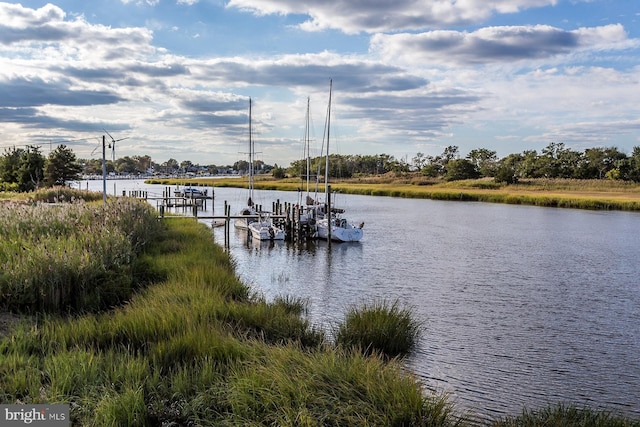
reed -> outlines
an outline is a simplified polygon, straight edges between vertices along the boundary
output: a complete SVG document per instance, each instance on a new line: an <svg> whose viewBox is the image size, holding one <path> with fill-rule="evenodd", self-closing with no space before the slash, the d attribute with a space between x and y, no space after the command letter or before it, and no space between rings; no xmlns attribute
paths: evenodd
<svg viewBox="0 0 640 427"><path fill-rule="evenodd" d="M398 301L391 302L384 301L370 303L357 307L351 307L347 312L343 321L335 327L334 336L336 344L342 347L352 349L358 349L366 354L379 353L387 357L394 357L406 355L417 345L421 331L421 323L416 320L410 309L401 307Z"/></svg>
<svg viewBox="0 0 640 427"><path fill-rule="evenodd" d="M367 357L357 352L330 350L307 354L289 346L265 348L265 356L248 361L234 369L230 375L228 393L224 398L228 411L226 416L235 425L255 425L256 420L261 420L262 425L281 425L285 426L304 425L312 426L331 425L369 425L373 426L432 425L446 426L457 424L448 404L442 404L441 398L425 399L419 385L414 378L404 372L400 363L373 356ZM428 420L439 420L432 424Z"/></svg>
<svg viewBox="0 0 640 427"><path fill-rule="evenodd" d="M150 242L145 252L150 258L146 268L164 280L138 289L126 304L104 311L69 317L52 314L41 316L33 323L14 329L9 337L0 340L0 402L72 402L71 416L73 425L264 425L265 420L286 425L319 425L323 423L374 425L448 425L453 416L445 399L425 398L420 382L405 372L399 362L331 348L322 333L315 330L301 315L307 309L304 301L289 297L281 297L270 303L255 295L235 277L233 263L221 247L213 244L208 228L194 221L186 219L168 222L166 231Z"/></svg>
<svg viewBox="0 0 640 427"><path fill-rule="evenodd" d="M521 415L513 417L507 417L492 423L492 427L535 427L558 426L601 427L636 427L640 426L640 421L627 418L604 410L598 411L588 408L580 408L574 405L566 405L560 404L550 406L537 410L524 410Z"/></svg>
<svg viewBox="0 0 640 427"><path fill-rule="evenodd" d="M140 280L141 272L136 267L136 259L148 242L162 230L153 208L144 202L128 199L119 199L104 206L76 202L53 206L42 204L31 205L12 203L0 205L0 292L3 296L0 309L28 312L44 311L48 312L102 309L118 304L130 296L133 290L134 270Z"/></svg>

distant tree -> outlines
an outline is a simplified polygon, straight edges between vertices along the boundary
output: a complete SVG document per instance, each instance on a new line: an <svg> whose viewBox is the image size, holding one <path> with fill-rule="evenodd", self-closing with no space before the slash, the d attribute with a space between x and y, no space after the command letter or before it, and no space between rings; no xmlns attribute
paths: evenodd
<svg viewBox="0 0 640 427"><path fill-rule="evenodd" d="M138 168L138 161L132 157L127 156L120 158L115 160L114 165L115 171L121 174L134 174L138 171L137 166Z"/></svg>
<svg viewBox="0 0 640 427"><path fill-rule="evenodd" d="M63 145L59 145L54 151L50 153L45 163L44 174L44 182L46 186L63 185L69 181L79 180L82 167L78 162L76 157L72 150Z"/></svg>
<svg viewBox="0 0 640 427"><path fill-rule="evenodd" d="M0 158L0 181L18 185L18 171L24 151L24 149L17 149L14 147L6 150Z"/></svg>
<svg viewBox="0 0 640 427"><path fill-rule="evenodd" d="M271 171L273 177L277 179L281 179L285 178L286 174L286 170L284 168L278 167L278 166L276 163Z"/></svg>
<svg viewBox="0 0 640 427"><path fill-rule="evenodd" d="M607 175L611 178L637 182L640 182L640 146L634 146L631 156L618 161L615 169L610 171Z"/></svg>
<svg viewBox="0 0 640 427"><path fill-rule="evenodd" d="M18 168L16 172L17 183L19 191L32 191L38 188L41 184L43 179L45 158L40 152L40 148L29 144L25 150L19 149L19 159L17 164Z"/></svg>
<svg viewBox="0 0 640 427"><path fill-rule="evenodd" d="M481 176L490 177L494 176L498 161L496 151L480 148L482 149L475 149L470 152L467 157L474 165L476 169Z"/></svg>
<svg viewBox="0 0 640 427"><path fill-rule="evenodd" d="M606 177L608 172L615 168L618 162L626 158L626 154L621 152L616 147L605 148L597 147L586 149L580 159L576 172L576 177L583 179L602 179Z"/></svg>
<svg viewBox="0 0 640 427"><path fill-rule="evenodd" d="M418 152L415 157L414 156L412 160L413 166L414 168L420 171L422 170L426 163L427 159L423 153L419 152Z"/></svg>
<svg viewBox="0 0 640 427"><path fill-rule="evenodd" d="M469 179L474 179L479 177L479 174L474 165L470 160L466 159L452 159L447 164L447 171L444 178L448 181L460 180Z"/></svg>
<svg viewBox="0 0 640 427"><path fill-rule="evenodd" d="M520 166L524 160L524 156L520 154L512 154L499 161L496 167L494 175L494 182L502 182L508 184L512 184L517 183L520 176Z"/></svg>

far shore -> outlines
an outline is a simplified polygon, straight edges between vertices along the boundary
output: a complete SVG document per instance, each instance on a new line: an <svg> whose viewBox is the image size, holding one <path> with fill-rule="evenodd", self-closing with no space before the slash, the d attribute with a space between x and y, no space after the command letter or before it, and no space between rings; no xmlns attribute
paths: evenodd
<svg viewBox="0 0 640 427"><path fill-rule="evenodd" d="M332 191L348 194L458 201L471 201L585 209L602 210L640 211L640 184L632 182L605 180L547 179L532 179L522 180L516 184L500 184L488 179L454 181L448 182L416 175L396 176L386 175L382 176L355 178L331 182ZM170 185L185 185L246 188L248 184L247 179L242 177L224 178L189 178L147 179L147 183ZM306 183L297 178L276 179L269 176L257 176L254 181L254 189L289 191L306 191ZM324 184L320 184L320 192L324 192Z"/></svg>

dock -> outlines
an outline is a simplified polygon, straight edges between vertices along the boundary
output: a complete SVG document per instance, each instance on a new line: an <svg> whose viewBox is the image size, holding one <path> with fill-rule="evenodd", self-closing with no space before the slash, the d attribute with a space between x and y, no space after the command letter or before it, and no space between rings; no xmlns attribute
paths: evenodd
<svg viewBox="0 0 640 427"><path fill-rule="evenodd" d="M182 208L184 213L190 212L190 216L198 220L212 220L212 227L225 227L225 246L229 239L231 220L251 218L259 219L260 215L231 215L231 205L224 201L224 215L201 215L199 210L207 210L207 202L214 199L213 190L210 195L206 189L197 193L177 189L172 191L168 186L163 191L161 196L150 196L147 191L141 190L122 192L122 196L141 198L151 202L155 201L160 218L171 218L164 215L168 208ZM298 205L288 202L282 203L277 199L272 205L271 210L265 210L262 205L255 205L257 212L262 212L269 215L275 225L285 230L285 240L296 242L315 239L315 228L311 226L305 221L301 221L301 210Z"/></svg>

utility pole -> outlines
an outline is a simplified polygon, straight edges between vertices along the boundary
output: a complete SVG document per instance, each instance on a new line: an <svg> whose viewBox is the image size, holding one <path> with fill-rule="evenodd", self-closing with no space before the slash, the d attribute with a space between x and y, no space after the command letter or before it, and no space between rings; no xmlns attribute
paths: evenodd
<svg viewBox="0 0 640 427"><path fill-rule="evenodd" d="M107 196L106 189L106 139L104 134L102 137L102 163L103 185L103 204L106 205L106 200Z"/></svg>

